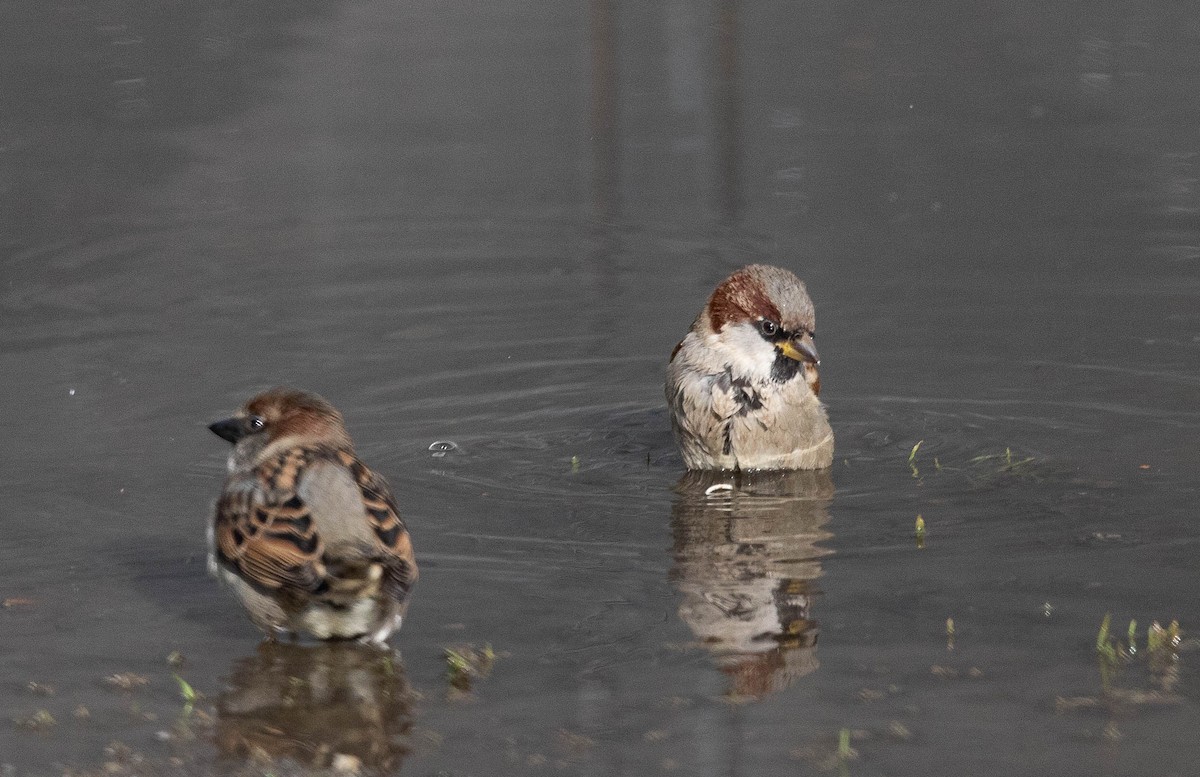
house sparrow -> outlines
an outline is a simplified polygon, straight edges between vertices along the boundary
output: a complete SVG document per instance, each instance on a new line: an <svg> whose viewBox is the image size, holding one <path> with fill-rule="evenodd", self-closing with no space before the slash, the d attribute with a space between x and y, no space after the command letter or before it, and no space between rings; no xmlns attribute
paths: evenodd
<svg viewBox="0 0 1200 777"><path fill-rule="evenodd" d="M281 632L306 632L320 639L354 639L381 644L401 623L410 591L418 576L411 540L386 481L358 459L340 413L322 397L306 392L276 388L252 398L231 418L209 425L212 432L235 445L228 459L229 474L209 530L209 570L234 590L253 621L272 638Z"/></svg>
<svg viewBox="0 0 1200 777"><path fill-rule="evenodd" d="M675 435L687 468L694 470L822 469L832 465L833 434L820 401L819 360L814 344L815 312L804 285L792 272L772 266L752 265L736 271L717 286L689 332L673 351L667 373L666 394Z"/></svg>

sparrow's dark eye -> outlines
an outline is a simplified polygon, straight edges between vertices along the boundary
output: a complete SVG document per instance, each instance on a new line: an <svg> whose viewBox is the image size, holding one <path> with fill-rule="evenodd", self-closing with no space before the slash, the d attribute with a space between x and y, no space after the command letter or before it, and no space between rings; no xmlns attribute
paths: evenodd
<svg viewBox="0 0 1200 777"><path fill-rule="evenodd" d="M250 429L257 431L260 430L265 426L265 422L263 418L259 416L252 416L248 418L247 423Z"/></svg>
<svg viewBox="0 0 1200 777"><path fill-rule="evenodd" d="M765 337L773 337L779 330L778 324L768 319L762 319L758 322L760 330Z"/></svg>

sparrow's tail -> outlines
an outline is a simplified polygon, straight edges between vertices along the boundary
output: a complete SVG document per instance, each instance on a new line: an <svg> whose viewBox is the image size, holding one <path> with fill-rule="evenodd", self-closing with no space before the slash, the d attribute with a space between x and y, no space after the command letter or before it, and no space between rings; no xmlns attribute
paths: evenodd
<svg viewBox="0 0 1200 777"><path fill-rule="evenodd" d="M367 558L341 559L327 556L323 559L326 570L326 576L319 595L326 602L335 606L341 605L348 606L357 601L377 597L383 584L385 568L383 563L379 560Z"/></svg>

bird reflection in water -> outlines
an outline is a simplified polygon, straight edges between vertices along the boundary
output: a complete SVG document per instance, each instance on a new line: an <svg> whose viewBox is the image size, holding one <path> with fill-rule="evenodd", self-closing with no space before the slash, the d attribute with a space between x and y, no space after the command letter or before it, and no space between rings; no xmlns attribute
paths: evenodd
<svg viewBox="0 0 1200 777"><path fill-rule="evenodd" d="M679 616L712 653L720 669L731 678L730 696L758 698L780 690L819 667L815 648L819 629L812 615L812 600L819 591L814 581L821 575L820 557L832 552L817 546L832 535L824 529L834 489L828 470L753 473L690 472L677 483L671 521L675 560L670 577L682 595Z"/></svg>
<svg viewBox="0 0 1200 777"><path fill-rule="evenodd" d="M389 649L349 642L333 642L314 645L263 643L255 655L240 660L234 665L228 689L217 700L216 744L223 756L260 762L289 761L299 765L322 768L363 769L379 775L397 772L409 748L407 735L412 725L412 696L399 655Z"/></svg>

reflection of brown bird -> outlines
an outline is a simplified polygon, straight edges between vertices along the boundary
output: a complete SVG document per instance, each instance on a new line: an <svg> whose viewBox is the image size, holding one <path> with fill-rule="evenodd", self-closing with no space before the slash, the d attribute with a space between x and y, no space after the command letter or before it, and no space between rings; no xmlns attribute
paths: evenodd
<svg viewBox="0 0 1200 777"><path fill-rule="evenodd" d="M254 622L271 637L280 632L306 632L320 639L351 638L381 643L399 626L418 573L411 541L386 481L358 459L339 412L315 394L278 388L258 395L245 404L233 418L211 424L211 431L235 445L228 459L230 473L217 506L210 534L210 570L233 588Z"/></svg>
<svg viewBox="0 0 1200 777"><path fill-rule="evenodd" d="M731 678L731 695L757 697L782 689L818 667L815 651L818 629L812 617L812 597L819 592L813 581L822 574L819 558L828 553L816 544L832 536L823 529L834 489L828 471L799 471L748 473L689 472L677 485L672 514L675 562L670 575L682 595L679 614Z"/></svg>
<svg viewBox="0 0 1200 777"><path fill-rule="evenodd" d="M397 771L409 749L407 735L412 725L412 697L399 656L392 652L353 643L330 643L302 645L267 642L260 645L255 655L235 663L228 688L217 700L216 745L224 755L239 758L289 759L307 767L327 768L337 763L339 756L357 759L363 767L384 773Z"/></svg>
<svg viewBox="0 0 1200 777"><path fill-rule="evenodd" d="M672 354L667 373L666 394L676 438L686 466L693 470L725 469L730 470L820 469L831 465L834 447L833 434L820 401L819 358L814 344L815 312L804 284L790 271L766 265L750 265L734 273L717 286L688 333Z"/></svg>

